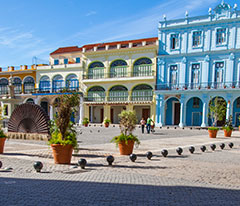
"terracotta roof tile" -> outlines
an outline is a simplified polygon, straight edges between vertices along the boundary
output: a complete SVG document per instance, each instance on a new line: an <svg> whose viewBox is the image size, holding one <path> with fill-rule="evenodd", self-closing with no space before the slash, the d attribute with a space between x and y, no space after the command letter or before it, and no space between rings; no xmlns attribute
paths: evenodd
<svg viewBox="0 0 240 206"><path fill-rule="evenodd" d="M63 53L67 53L79 51L82 51L82 48L80 48L77 46L73 46L69 47L61 47L54 51L55 52L50 53L50 55L59 54Z"/></svg>

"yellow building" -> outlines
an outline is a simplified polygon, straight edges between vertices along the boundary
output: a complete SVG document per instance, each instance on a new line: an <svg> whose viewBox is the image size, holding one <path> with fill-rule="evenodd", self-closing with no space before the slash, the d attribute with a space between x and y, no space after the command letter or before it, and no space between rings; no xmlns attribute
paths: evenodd
<svg viewBox="0 0 240 206"><path fill-rule="evenodd" d="M118 114L120 114L122 110L135 110L139 121L143 116L146 120L148 117L155 118L155 109L156 105L154 93L154 89L156 77L156 68L157 64L156 60L158 47L158 38L148 38L144 39L97 44L86 45L82 47L82 54L86 63L82 82L85 86L84 115L86 117L93 123L102 123L104 118L110 119L112 123L118 123L119 121Z"/></svg>
<svg viewBox="0 0 240 206"><path fill-rule="evenodd" d="M5 69L0 68L0 99L1 105L3 109L3 117L8 118L10 118L12 112L16 107L18 105L27 102L34 102L34 98L32 97L32 93L33 93L35 89L36 75L36 69L35 65L30 66L24 65L19 67L15 67L11 66Z"/></svg>

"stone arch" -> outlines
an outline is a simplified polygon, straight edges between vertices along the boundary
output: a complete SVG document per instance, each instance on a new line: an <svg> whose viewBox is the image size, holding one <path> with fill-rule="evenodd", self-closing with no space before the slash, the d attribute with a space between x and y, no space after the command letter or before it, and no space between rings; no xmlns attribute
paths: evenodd
<svg viewBox="0 0 240 206"><path fill-rule="evenodd" d="M192 97L188 99L186 105L186 125L189 126L201 126L202 120L203 103L201 99L198 97Z"/></svg>
<svg viewBox="0 0 240 206"><path fill-rule="evenodd" d="M170 97L166 100L165 101L165 119L166 125L178 125L180 122L180 102L178 98L174 97Z"/></svg>

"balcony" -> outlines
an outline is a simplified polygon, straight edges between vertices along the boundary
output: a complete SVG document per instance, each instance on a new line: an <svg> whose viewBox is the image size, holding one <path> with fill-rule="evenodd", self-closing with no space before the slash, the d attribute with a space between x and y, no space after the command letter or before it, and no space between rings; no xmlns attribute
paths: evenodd
<svg viewBox="0 0 240 206"><path fill-rule="evenodd" d="M151 76L153 75L152 66L152 65L146 64L148 65L144 65L134 66L133 73L132 77L133 76L135 77L146 76Z"/></svg>
<svg viewBox="0 0 240 206"><path fill-rule="evenodd" d="M84 80L97 79L121 78L141 77L153 77L155 73L154 71L150 70L148 71L137 71L133 72L119 71L115 72L105 73L102 71L101 73L93 74L83 75L83 78Z"/></svg>
<svg viewBox="0 0 240 206"><path fill-rule="evenodd" d="M188 83L181 84L177 83L178 84L165 83L157 84L155 87L156 90L193 90L210 89L230 89L240 88L240 83L238 82L203 82L201 83L192 83L188 84Z"/></svg>

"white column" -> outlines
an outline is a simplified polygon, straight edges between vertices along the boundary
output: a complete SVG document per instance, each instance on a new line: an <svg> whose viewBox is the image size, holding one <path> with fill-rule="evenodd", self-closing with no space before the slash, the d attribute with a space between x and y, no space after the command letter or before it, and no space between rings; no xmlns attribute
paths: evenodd
<svg viewBox="0 0 240 206"><path fill-rule="evenodd" d="M49 110L50 116L50 120L53 120L53 107L54 106L50 105L50 112Z"/></svg>
<svg viewBox="0 0 240 206"><path fill-rule="evenodd" d="M80 97L79 113L79 125L81 125L83 120L84 114L84 108L83 101L83 97Z"/></svg>
<svg viewBox="0 0 240 206"><path fill-rule="evenodd" d="M237 81L237 85L235 86L239 86L239 81L240 77L239 79L240 75L240 59L238 60L237 69L236 67L237 71L237 75L236 79Z"/></svg>
<svg viewBox="0 0 240 206"><path fill-rule="evenodd" d="M180 113L180 120L179 127L183 128L184 126L184 104L185 103L181 102Z"/></svg>
<svg viewBox="0 0 240 206"><path fill-rule="evenodd" d="M156 100L157 100L156 116L156 126L162 127L165 123L164 122L164 97L162 95L158 95Z"/></svg>
<svg viewBox="0 0 240 206"><path fill-rule="evenodd" d="M204 59L203 65L202 68L202 74L201 72L202 79L201 77L202 81L202 85L203 87L207 87L208 86L209 76L209 64L210 58L207 54Z"/></svg>
<svg viewBox="0 0 240 206"><path fill-rule="evenodd" d="M225 84L229 87L231 87L233 83L233 79L234 67L234 61L235 57L233 53L231 53L229 57L228 61L226 61L227 65L225 65L225 74L226 80L225 78L226 83Z"/></svg>
<svg viewBox="0 0 240 206"><path fill-rule="evenodd" d="M206 123L206 102L204 102L203 105L202 118L202 122L201 127L206 127L207 126Z"/></svg>
<svg viewBox="0 0 240 206"><path fill-rule="evenodd" d="M230 113L230 108L231 102L229 100L227 103L226 117L226 119L229 119Z"/></svg>
<svg viewBox="0 0 240 206"><path fill-rule="evenodd" d="M186 81L186 69L187 61L186 57L183 57L183 58L180 65L180 69L179 82L179 88L181 88L185 87Z"/></svg>

